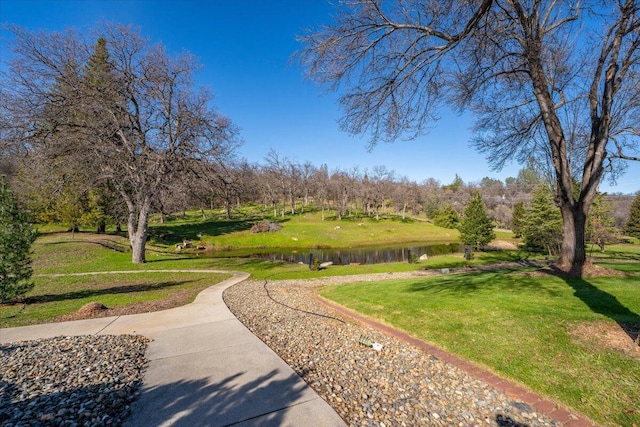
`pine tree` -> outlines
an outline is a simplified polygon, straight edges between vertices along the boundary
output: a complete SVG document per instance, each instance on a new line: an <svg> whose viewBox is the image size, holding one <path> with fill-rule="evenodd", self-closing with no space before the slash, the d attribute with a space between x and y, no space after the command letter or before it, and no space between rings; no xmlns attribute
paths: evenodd
<svg viewBox="0 0 640 427"><path fill-rule="evenodd" d="M0 180L0 303L5 303L25 294L34 287L33 282L28 282L32 274L30 248L36 236L29 222L26 214L19 209L15 197L10 191L5 177L1 175Z"/></svg>
<svg viewBox="0 0 640 427"><path fill-rule="evenodd" d="M107 87L111 86L113 79L113 65L110 61L105 38L101 37L97 40L94 52L89 59L85 68L85 80L92 85L95 89L104 91Z"/></svg>
<svg viewBox="0 0 640 427"><path fill-rule="evenodd" d="M457 228L460 221L459 215L455 208L449 204L446 204L443 208L439 209L433 219L434 225L445 228L452 229Z"/></svg>
<svg viewBox="0 0 640 427"><path fill-rule="evenodd" d="M531 248L536 249L543 249L547 251L549 255L554 255L559 253L562 243L562 218L559 208L552 202L550 189L545 186L539 186L535 192L529 206L528 206L522 228L522 234L526 245Z"/></svg>
<svg viewBox="0 0 640 427"><path fill-rule="evenodd" d="M449 190L453 192L457 192L458 191L464 186L464 182L461 177L457 174L455 174L455 176L454 180L451 184L442 186L442 190L445 191Z"/></svg>
<svg viewBox="0 0 640 427"><path fill-rule="evenodd" d="M625 227L625 233L630 236L640 238L640 193L638 193L631 205L631 209L629 219Z"/></svg>
<svg viewBox="0 0 640 427"><path fill-rule="evenodd" d="M525 219L526 211L523 201L518 201L513 207L511 225L511 229L514 235L514 237L518 238L522 237L522 233L523 223Z"/></svg>
<svg viewBox="0 0 640 427"><path fill-rule="evenodd" d="M491 219L488 214L479 192L476 192L465 209L463 218L459 226L461 241L465 244L474 246L477 250L486 245L495 238L494 227Z"/></svg>

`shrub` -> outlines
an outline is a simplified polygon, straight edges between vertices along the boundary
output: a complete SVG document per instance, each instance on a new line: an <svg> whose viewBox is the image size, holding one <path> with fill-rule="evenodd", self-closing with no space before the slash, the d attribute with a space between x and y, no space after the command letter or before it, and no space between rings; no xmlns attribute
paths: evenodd
<svg viewBox="0 0 640 427"><path fill-rule="evenodd" d="M563 237L562 232L562 219L560 209L553 203L551 191L547 186L540 186L534 192L532 200L526 210L526 214L522 226L522 234L526 247L532 249L539 249L546 250L549 256L557 255L560 251Z"/></svg>
<svg viewBox="0 0 640 427"><path fill-rule="evenodd" d="M280 224L272 222L261 222L254 224L251 229L251 232L254 233L275 232L279 231L282 227Z"/></svg>
<svg viewBox="0 0 640 427"><path fill-rule="evenodd" d="M2 176L0 180L0 303L5 303L23 295L33 288L34 284L28 281L32 275L30 247L36 237L26 214L19 209L15 198L8 188L6 178Z"/></svg>
<svg viewBox="0 0 640 427"><path fill-rule="evenodd" d="M460 221L459 215L453 206L446 204L442 209L438 210L436 214L433 219L433 224L440 227L451 229L457 228Z"/></svg>
<svg viewBox="0 0 640 427"><path fill-rule="evenodd" d="M465 209L464 216L459 225L460 235L461 241L465 244L479 249L487 244L495 238L494 227L485 207L479 192L476 192Z"/></svg>

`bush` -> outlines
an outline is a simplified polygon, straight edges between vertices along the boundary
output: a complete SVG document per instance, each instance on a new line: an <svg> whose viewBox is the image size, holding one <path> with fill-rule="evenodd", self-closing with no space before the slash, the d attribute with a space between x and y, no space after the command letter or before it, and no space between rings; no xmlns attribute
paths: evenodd
<svg viewBox="0 0 640 427"><path fill-rule="evenodd" d="M275 232L279 231L282 227L280 224L272 222L261 222L254 224L251 229L251 232L254 233Z"/></svg>
<svg viewBox="0 0 640 427"><path fill-rule="evenodd" d="M533 250L546 250L549 256L557 255L560 251L563 237L562 232L562 218L560 210L553 202L551 192L549 188L544 186L540 186L535 190L532 200L527 208L524 220L522 224L522 235L526 247Z"/></svg>
<svg viewBox="0 0 640 427"><path fill-rule="evenodd" d="M36 235L25 213L20 210L14 197L7 187L6 177L0 177L0 303L5 303L25 294L34 287L34 283L28 282L32 274L30 249Z"/></svg>
<svg viewBox="0 0 640 427"><path fill-rule="evenodd" d="M450 229L454 229L458 227L460 220L459 216L457 212L453 206L446 204L442 209L438 210L436 214L433 219L433 224L437 226Z"/></svg>
<svg viewBox="0 0 640 427"><path fill-rule="evenodd" d="M483 203L480 193L476 192L465 209L464 217L459 225L460 235L461 241L465 244L479 249L485 246L495 238L494 227L492 222L488 215L486 208Z"/></svg>

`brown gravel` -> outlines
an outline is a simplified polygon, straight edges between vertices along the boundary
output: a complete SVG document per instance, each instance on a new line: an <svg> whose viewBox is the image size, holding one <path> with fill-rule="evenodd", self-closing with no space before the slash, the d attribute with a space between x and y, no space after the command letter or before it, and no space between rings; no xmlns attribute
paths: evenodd
<svg viewBox="0 0 640 427"><path fill-rule="evenodd" d="M448 363L410 345L335 315L332 311L315 300L314 296L318 286L322 284L377 280L389 276L380 274L355 277L334 277L320 280L288 281L253 281L238 284L224 291L224 300L235 315L282 358L323 397L350 426L553 426L557 423L537 413L528 404L511 400L507 395ZM370 340L384 345L380 352L362 344ZM412 272L404 275L427 274Z"/></svg>

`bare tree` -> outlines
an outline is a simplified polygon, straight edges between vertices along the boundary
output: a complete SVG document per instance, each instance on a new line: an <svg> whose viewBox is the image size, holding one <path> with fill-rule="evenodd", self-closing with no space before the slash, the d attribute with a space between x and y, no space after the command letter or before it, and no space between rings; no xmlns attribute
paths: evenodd
<svg viewBox="0 0 640 427"><path fill-rule="evenodd" d="M291 177L291 163L289 159L280 155L280 154L273 149L271 149L265 158L266 163L267 181L269 188L269 192L275 195L276 198L282 202L280 214L283 218L285 215L287 199L291 193L291 187L290 183ZM274 203L274 217L275 215L275 205Z"/></svg>
<svg viewBox="0 0 640 427"><path fill-rule="evenodd" d="M387 169L385 165L377 165L373 167L370 175L371 189L370 195L373 202L373 207L375 211L376 220L380 220L380 209L385 207L386 199L391 196L391 184L395 176L395 172Z"/></svg>
<svg viewBox="0 0 640 427"><path fill-rule="evenodd" d="M289 161L287 167L288 165L287 186L287 191L291 209L291 213L292 215L296 213L297 206L297 202L298 198L302 196L302 170L300 165L295 162Z"/></svg>
<svg viewBox="0 0 640 427"><path fill-rule="evenodd" d="M165 190L187 173L190 159L206 159L224 157L235 147L237 131L229 119L210 109L211 94L205 89L194 90L191 74L199 65L189 53L171 57L161 45L150 45L134 28L107 24L95 30L99 36L88 37L82 33L71 30L64 33L32 33L14 26L15 43L9 69L9 102L2 104L11 120L11 129L1 131L33 149L48 149L54 157L65 157L77 165L93 171L97 178L110 180L128 207L128 233L133 252L133 263L144 263L148 221L154 200Z"/></svg>
<svg viewBox="0 0 640 427"><path fill-rule="evenodd" d="M313 192L316 185L313 178L317 170L311 162L307 161L299 167L300 173L300 177L301 181L303 202L303 207L301 211L304 211L304 207L309 206L309 197Z"/></svg>
<svg viewBox="0 0 640 427"><path fill-rule="evenodd" d="M559 265L579 275L586 260L585 245L586 218L605 170L619 159L638 160L640 101L640 7L637 0L598 1L582 0L571 2L552 0L462 0L458 1L404 0L385 2L378 0L341 1L334 25L324 27L301 38L305 46L299 57L310 78L333 89L344 90L341 102L346 110L341 124L349 133L370 133L372 146L381 139L391 141L401 137L416 137L434 118L442 102L461 108L468 107L477 114L475 146L487 154L493 167L501 168L509 158L524 161L533 154L542 162L548 160L554 173L555 200L562 212L564 235Z"/></svg>
<svg viewBox="0 0 640 427"><path fill-rule="evenodd" d="M312 177L314 184L314 196L316 207L318 203L320 203L321 211L321 218L323 222L325 219L325 209L328 209L328 202L330 191L330 180L328 168L325 163L315 170L315 171Z"/></svg>
<svg viewBox="0 0 640 427"><path fill-rule="evenodd" d="M352 191L354 187L353 182L348 171L337 169L332 172L330 179L331 190L330 197L334 202L337 216L338 219L341 219L347 215L348 211L348 205L353 196Z"/></svg>
<svg viewBox="0 0 640 427"><path fill-rule="evenodd" d="M420 202L420 197L418 185L415 181L411 181L407 176L401 177L399 182L395 183L394 189L392 190L393 198L396 204L396 211L401 211L402 219L406 219L406 212L408 208L411 209L412 213L415 215L419 214L421 207L419 206Z"/></svg>
<svg viewBox="0 0 640 427"><path fill-rule="evenodd" d="M221 203L224 209L226 219L231 219L232 213L232 209L245 190L244 185L243 173L244 173L241 163L232 159L224 159L224 161L201 162L198 168L199 172L196 176L194 184L195 190L199 187L204 187L207 195L212 198L212 202L217 201Z"/></svg>

